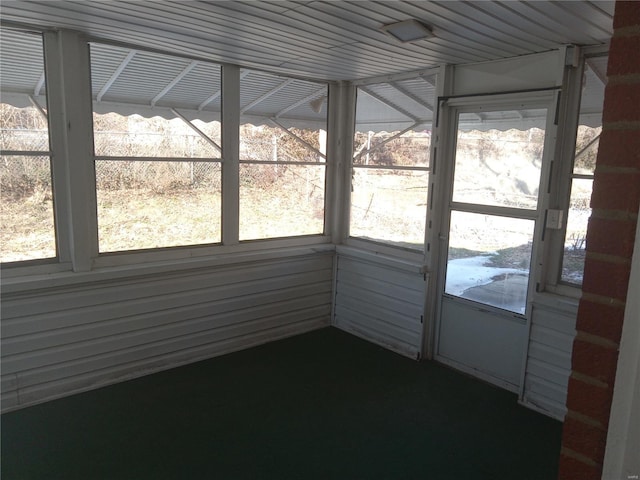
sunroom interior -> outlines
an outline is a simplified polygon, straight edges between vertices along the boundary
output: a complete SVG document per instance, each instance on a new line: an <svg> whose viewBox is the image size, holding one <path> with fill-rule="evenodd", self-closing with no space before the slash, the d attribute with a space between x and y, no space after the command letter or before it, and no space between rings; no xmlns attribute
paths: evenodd
<svg viewBox="0 0 640 480"><path fill-rule="evenodd" d="M436 362L515 394L519 405L556 420L564 421L586 250L586 235L602 119L615 2L371 2L298 0L257 2L3 2L0 47L2 55L2 412L11 412L75 394L332 326L418 362ZM388 30L417 26L419 38L395 38Z"/></svg>

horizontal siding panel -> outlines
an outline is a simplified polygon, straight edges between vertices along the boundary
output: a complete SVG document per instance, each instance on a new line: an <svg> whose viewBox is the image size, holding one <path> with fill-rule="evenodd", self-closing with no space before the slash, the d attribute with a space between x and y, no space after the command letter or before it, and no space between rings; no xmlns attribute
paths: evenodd
<svg viewBox="0 0 640 480"><path fill-rule="evenodd" d="M407 303L389 296L378 295L356 289L349 288L347 285L338 283L337 288L339 293L336 296L336 303L346 305L363 312L382 318L397 316L405 322L410 323L419 322L422 311L422 306L418 306Z"/></svg>
<svg viewBox="0 0 640 480"><path fill-rule="evenodd" d="M374 258L369 259L350 256L338 255L334 316L333 324L337 327L402 354L414 358L420 353L422 341L425 286L423 275L409 269L401 261L394 268L394 262L387 258L379 262Z"/></svg>
<svg viewBox="0 0 640 480"><path fill-rule="evenodd" d="M119 365L87 374L44 383L20 391L20 405L29 405L73 394L148 374L154 373L162 370L248 348L287 337L304 333L327 326L326 319L311 319L307 321L290 324L245 336L236 337L211 344L202 345L155 357L147 357L142 361L135 363L127 362L123 368Z"/></svg>
<svg viewBox="0 0 640 480"><path fill-rule="evenodd" d="M386 283L414 290L419 292L423 292L424 288L423 276L406 272L400 269L396 269L382 264L377 265L368 261L340 256L338 258L338 275L343 271L348 272L352 272L357 276L369 277L375 279L381 279Z"/></svg>
<svg viewBox="0 0 640 480"><path fill-rule="evenodd" d="M571 373L571 358L574 338L576 333L575 326L577 307L560 298L552 297L540 300L558 303L557 307L534 302L532 317L532 324L530 332L528 357L525 375L523 398L523 403L533 405L536 409L546 413L555 418L563 420L566 410L566 401L569 378Z"/></svg>
<svg viewBox="0 0 640 480"><path fill-rule="evenodd" d="M534 393L528 394L523 403L526 406L532 407L536 410L560 421L564 421L565 416L567 412L567 409L564 402L561 403Z"/></svg>
<svg viewBox="0 0 640 480"><path fill-rule="evenodd" d="M542 361L534 359L530 359L527 368L527 374L544 379L566 390L568 386L569 378L572 370L554 366Z"/></svg>
<svg viewBox="0 0 640 480"><path fill-rule="evenodd" d="M52 289L48 292L10 296L5 295L5 301L2 306L3 319L7 320L15 317L35 315L41 313L48 313L73 307L94 306L105 302L109 295L114 295L121 301L129 299L183 292L244 282L249 278L258 280L317 270L332 267L332 256L325 255L318 258L305 259L304 261L292 261L278 262L277 274L273 271L274 262L268 262L263 265L239 267L235 266L173 274L167 274L154 278L137 278L133 276L129 279L95 284L84 287L73 287L62 289Z"/></svg>
<svg viewBox="0 0 640 480"><path fill-rule="evenodd" d="M17 407L19 403L18 399L18 395L16 391L12 391L8 392L3 391L0 397L0 404L3 412Z"/></svg>
<svg viewBox="0 0 640 480"><path fill-rule="evenodd" d="M525 387L526 387L528 391L536 396L547 398L551 402L555 403L559 405L564 405L566 401L566 389L556 384L554 384L542 378L540 378L534 375L529 375L526 381Z"/></svg>
<svg viewBox="0 0 640 480"><path fill-rule="evenodd" d="M377 295L391 296L399 299L402 301L419 306L421 310L424 302L424 295L420 291L396 286L395 288L390 289L389 283L384 280L358 275L354 272L342 270L339 277L339 281L343 284L344 288L365 290L369 293Z"/></svg>
<svg viewBox="0 0 640 480"><path fill-rule="evenodd" d="M278 311L299 309L329 302L330 298L329 284L313 286L306 289L313 295L301 295L299 290L265 294L261 296L263 301L259 305L250 307L246 297L217 302L213 302L168 309L135 315L119 317L109 321L95 322L77 327L58 329L43 332L33 335L27 335L6 339L3 344L2 355L6 357L23 354L32 357L36 351L52 347L89 341L93 339L103 339L109 336L128 334L140 330L145 331L151 328L158 328L166 324L189 321L201 318L221 317L226 314L242 311L249 312L257 312L257 315L268 315ZM258 301L257 297L252 300Z"/></svg>
<svg viewBox="0 0 640 480"><path fill-rule="evenodd" d="M557 349L562 352L571 352L573 343L574 336L560 332L541 326L533 324L531 330L530 341L539 343L546 346Z"/></svg>
<svg viewBox="0 0 640 480"><path fill-rule="evenodd" d="M2 336L6 338L47 330L91 323L152 311L156 311L214 301L264 293L266 295L275 289L292 287L320 282L330 282L332 271L328 269L272 278L268 278L221 286L217 288L204 288L194 289L185 293L180 290L176 293L171 293L161 290L157 295L125 300L110 291L103 293L99 304L49 313L31 315L27 318L17 318L3 321ZM92 295L97 295L101 290L97 289ZM247 273L253 278L251 272Z"/></svg>
<svg viewBox="0 0 640 480"><path fill-rule="evenodd" d="M376 337L388 337L401 342L407 345L411 345L415 349L419 344L419 335L403 327L380 318L367 315L367 313L352 309L346 306L341 305L336 307L336 316L337 320L336 324L339 326L357 325L361 331L371 330L377 332Z"/></svg>
<svg viewBox="0 0 640 480"><path fill-rule="evenodd" d="M535 343L532 343L529 348L529 358L533 358L558 367L567 369L571 368L571 352L563 352L553 348Z"/></svg>
<svg viewBox="0 0 640 480"><path fill-rule="evenodd" d="M3 375L2 385L7 401L3 403L3 410L17 408L177 365L330 325L333 276L333 253L320 252L309 255L209 267L177 272L160 272L143 276L134 274L121 280L99 281L22 293L10 294L3 298L3 313L9 311L14 318L3 319L2 358Z"/></svg>
<svg viewBox="0 0 640 480"><path fill-rule="evenodd" d="M532 317L532 324L534 325L541 326L574 336L576 332L575 328L577 313L577 306L574 314L569 314L545 308L541 308L534 305Z"/></svg>
<svg viewBox="0 0 640 480"><path fill-rule="evenodd" d="M191 326L182 322L172 323L172 324L138 330L117 335L104 336L82 342L70 344L54 344L43 350L31 351L3 358L3 371L7 373L13 373L20 370L36 368L50 364L84 356L88 356L154 341L163 338L169 338L185 334L190 331ZM266 304L314 294L318 291L318 285L303 286L295 289L259 296ZM238 299L233 306L229 306L228 310L232 311L246 304L251 298ZM327 287L325 298L327 302L330 300L329 291ZM212 311L211 316L216 313Z"/></svg>
<svg viewBox="0 0 640 480"><path fill-rule="evenodd" d="M143 361L145 358L171 355L175 352L188 351L208 346L213 349L216 343L228 341L232 339L246 337L256 332L264 332L287 325L294 325L299 322L321 321L328 327L328 319L329 307L293 312L276 316L259 318L248 320L231 316L222 321L210 322L209 328L204 328L199 331L197 327L188 333L182 332L172 336L156 337L155 341L150 341L142 345L134 345L127 348L107 350L105 352L90 356L78 357L50 365L45 365L38 369L27 371L19 376L18 386L20 390L26 387L88 373L133 362Z"/></svg>
<svg viewBox="0 0 640 480"><path fill-rule="evenodd" d="M5 392L12 391L17 389L17 380L16 375L12 374L3 374L0 381L0 391Z"/></svg>

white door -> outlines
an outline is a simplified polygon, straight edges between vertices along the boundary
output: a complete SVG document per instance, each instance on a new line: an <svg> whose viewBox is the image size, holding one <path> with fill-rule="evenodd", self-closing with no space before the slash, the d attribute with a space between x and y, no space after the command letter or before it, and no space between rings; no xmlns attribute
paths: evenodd
<svg viewBox="0 0 640 480"><path fill-rule="evenodd" d="M483 105L451 107L453 134L450 139L445 209L443 213L443 231L448 233L441 236L439 315L436 346L436 359L511 390L518 391L528 334L529 301L533 273L532 255L539 241L541 209L539 205L541 185L546 169L544 154L548 115L552 98L550 93L542 102L503 104L492 107Z"/></svg>

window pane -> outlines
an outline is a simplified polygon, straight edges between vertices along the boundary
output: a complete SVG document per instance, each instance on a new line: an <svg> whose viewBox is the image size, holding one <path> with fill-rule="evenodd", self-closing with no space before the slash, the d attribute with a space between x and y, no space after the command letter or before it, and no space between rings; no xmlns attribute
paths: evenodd
<svg viewBox="0 0 640 480"><path fill-rule="evenodd" d="M592 177L595 170L600 135L602 130L602 113L605 84L603 80L608 60L607 56L586 58L577 131L573 174L587 177L572 179L569 209L567 213L567 223L560 281L578 286L582 284L585 256L585 240L588 220L591 214L590 203L593 182Z"/></svg>
<svg viewBox="0 0 640 480"><path fill-rule="evenodd" d="M318 234L324 233L325 165L328 90L325 84L296 79L250 70L242 70L240 74L240 191L239 236L240 241ZM297 162L303 162L317 165L293 165ZM251 162L270 162L261 164Z"/></svg>
<svg viewBox="0 0 640 480"><path fill-rule="evenodd" d="M240 169L240 240L263 239L315 234L322 234L324 226L324 198L325 166L267 165L257 165L241 164Z"/></svg>
<svg viewBox="0 0 640 480"><path fill-rule="evenodd" d="M221 152L179 118L167 119L160 117L146 118L137 114L126 116L115 113L100 114L94 113L94 132L95 154L99 156L146 157L213 158L221 158ZM200 123L201 129L212 139L217 138L217 145L220 145L220 122L213 122L206 124Z"/></svg>
<svg viewBox="0 0 640 480"><path fill-rule="evenodd" d="M220 129L221 75L219 65L168 55L97 43L92 43L90 47L91 59L91 80L94 103L94 129L95 153L100 156L151 157L220 158L220 151L214 144L221 146ZM192 127L198 129L209 138L205 138ZM144 71L144 81L140 80Z"/></svg>
<svg viewBox="0 0 640 480"><path fill-rule="evenodd" d="M93 43L91 47L91 73L94 113L93 118L95 155L100 156L119 157L123 160L96 160L96 185L99 253L156 248L220 243L221 239L221 163L197 159L221 159L220 101L221 97L220 66L173 56ZM145 72L144 82L140 81L140 72ZM162 158L185 159L169 161Z"/></svg>
<svg viewBox="0 0 640 480"><path fill-rule="evenodd" d="M47 101L42 36L37 34L28 33L3 27L0 31L0 55L1 59L0 80L2 91L0 106L0 149L12 155L2 155L0 169L0 261L5 262L54 258L57 254L48 123L46 116Z"/></svg>
<svg viewBox="0 0 640 480"><path fill-rule="evenodd" d="M454 211L451 214L451 221L445 293L457 296L521 314L525 314L534 227L534 222L530 220Z"/></svg>
<svg viewBox="0 0 640 480"><path fill-rule="evenodd" d="M364 165L414 167L428 167L429 161L431 133L428 129L424 131L410 131L398 136L399 132L356 132L354 142L354 150L355 154L353 164L359 166Z"/></svg>
<svg viewBox="0 0 640 480"><path fill-rule="evenodd" d="M326 160L319 152L325 155L326 147L326 134L325 130L291 128L287 129L293 136L282 129L263 125L256 126L249 124L240 126L240 159L246 161L254 160L258 161L303 162L322 163Z"/></svg>
<svg viewBox="0 0 640 480"><path fill-rule="evenodd" d="M0 114L1 146L3 150L32 151L36 151L49 152L49 139L47 119L33 106L18 108L5 103L0 103Z"/></svg>
<svg viewBox="0 0 640 480"><path fill-rule="evenodd" d="M602 129L600 126L595 128L584 125L580 125L577 132L576 147L573 174L590 175L594 175L595 167L599 143L599 139Z"/></svg>
<svg viewBox="0 0 640 480"><path fill-rule="evenodd" d="M389 243L398 246L418 250L423 250L427 198L428 172L354 168L351 199L350 232L351 236Z"/></svg>
<svg viewBox="0 0 640 480"><path fill-rule="evenodd" d="M458 202L528 209L535 209L537 204L545 131L539 128L529 128L525 130L514 129L503 131L497 130L481 131L475 130L469 131L459 130L457 141L453 200ZM522 115L527 115L527 111L522 111Z"/></svg>
<svg viewBox="0 0 640 480"><path fill-rule="evenodd" d="M350 219L350 236L384 243L394 246L420 251L424 248L431 130L436 93L434 76L420 76L415 78L367 85L358 87L357 92Z"/></svg>
<svg viewBox="0 0 640 480"><path fill-rule="evenodd" d="M1 261L5 262L51 258L57 255L54 222L53 199L49 157L2 156L0 168L0 191L1 195L0 214L0 231Z"/></svg>
<svg viewBox="0 0 640 480"><path fill-rule="evenodd" d="M101 253L128 250L214 243L221 242L221 176L219 163L205 162L127 161L96 161L99 244Z"/></svg>
<svg viewBox="0 0 640 480"><path fill-rule="evenodd" d="M585 244L588 220L591 214L590 201L592 190L593 180L589 179L573 179L571 191L570 207L568 212L561 280L570 283L578 285L582 283L584 266L586 242Z"/></svg>

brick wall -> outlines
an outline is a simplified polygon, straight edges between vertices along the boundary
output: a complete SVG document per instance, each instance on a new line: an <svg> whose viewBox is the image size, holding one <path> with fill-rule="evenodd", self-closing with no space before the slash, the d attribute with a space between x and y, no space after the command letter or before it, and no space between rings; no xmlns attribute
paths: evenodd
<svg viewBox="0 0 640 480"><path fill-rule="evenodd" d="M593 212L588 226L583 291L578 313L576 338L573 345L572 368L567 400L568 411L563 431L559 478L563 480L600 480L606 444L607 431L622 327L640 198L640 1L617 1L615 6L614 34L611 40L608 68L608 82L605 92L603 118L603 129L598 152L591 205Z"/></svg>

